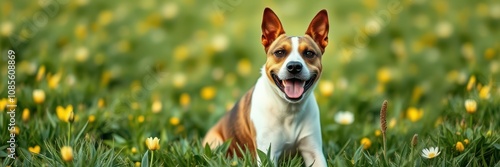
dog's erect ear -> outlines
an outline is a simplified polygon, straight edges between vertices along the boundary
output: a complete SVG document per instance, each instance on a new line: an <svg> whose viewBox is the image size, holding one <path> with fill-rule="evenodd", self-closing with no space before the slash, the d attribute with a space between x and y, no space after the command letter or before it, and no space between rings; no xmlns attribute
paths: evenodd
<svg viewBox="0 0 500 167"><path fill-rule="evenodd" d="M310 36L320 47L322 52L324 52L326 45L327 47L328 41L329 24L327 10L323 9L314 17L309 26L306 32L306 34Z"/></svg>
<svg viewBox="0 0 500 167"><path fill-rule="evenodd" d="M263 19L261 29L262 27L262 35L261 40L267 54L267 52L269 47L276 38L282 34L286 33L285 32L279 19L277 15L269 8L265 8L263 15Z"/></svg>

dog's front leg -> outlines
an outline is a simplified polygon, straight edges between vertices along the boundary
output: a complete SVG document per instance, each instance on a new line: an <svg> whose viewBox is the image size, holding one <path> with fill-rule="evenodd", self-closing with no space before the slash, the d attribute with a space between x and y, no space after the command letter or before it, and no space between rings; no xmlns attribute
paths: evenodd
<svg viewBox="0 0 500 167"><path fill-rule="evenodd" d="M300 144L299 149L304 160L306 166L321 167L325 167L327 166L325 157L324 156L322 148L321 140L320 136L319 138L315 136L309 136L302 139Z"/></svg>
<svg viewBox="0 0 500 167"><path fill-rule="evenodd" d="M269 152L270 155L267 156L270 157L274 164L274 166L278 166L278 161L280 156L281 156L283 148L283 146L279 141L279 140L274 139L273 138L268 136L277 136L275 135L265 135L269 137L264 137L260 138L259 142L257 142L257 148L261 151L267 154ZM261 159L257 155L258 165L261 166L263 165ZM270 151L269 149L270 147Z"/></svg>

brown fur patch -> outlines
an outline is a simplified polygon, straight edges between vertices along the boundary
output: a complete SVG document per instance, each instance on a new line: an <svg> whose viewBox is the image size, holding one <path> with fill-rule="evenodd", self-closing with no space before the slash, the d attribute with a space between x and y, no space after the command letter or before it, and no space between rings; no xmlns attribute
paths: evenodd
<svg viewBox="0 0 500 167"><path fill-rule="evenodd" d="M300 37L299 40L299 51L297 52L301 53L302 57L306 63L308 68L311 72L315 73L319 76L322 70L322 65L321 61L322 57L322 53L321 49L317 46L313 39L306 35L307 36ZM308 50L314 52L318 55L313 58L308 58L303 55L303 53Z"/></svg>
<svg viewBox="0 0 500 167"><path fill-rule="evenodd" d="M266 73L266 74L270 81L274 80L273 79L271 75L271 72L276 73L278 73L279 69L282 67L284 62L292 50L291 38L285 35L281 35L281 36L277 38L275 42L270 46L270 50L267 53L267 60L265 65ZM273 53L279 50L285 50L286 52L286 56L282 57L276 57Z"/></svg>
<svg viewBox="0 0 500 167"><path fill-rule="evenodd" d="M208 143L213 148L219 145L228 140L232 140L231 141L227 154L228 156L237 155L238 157L242 157L243 153L239 150L240 146L245 151L245 147L252 153L255 158L256 154L255 127L250 119L250 114L251 100L254 88L251 88L234 106L225 116L221 118L217 124L207 133L203 142L204 144Z"/></svg>

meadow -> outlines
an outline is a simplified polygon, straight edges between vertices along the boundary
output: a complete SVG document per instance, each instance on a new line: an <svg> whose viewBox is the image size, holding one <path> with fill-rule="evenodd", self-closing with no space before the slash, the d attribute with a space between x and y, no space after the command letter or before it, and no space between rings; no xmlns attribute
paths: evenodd
<svg viewBox="0 0 500 167"><path fill-rule="evenodd" d="M500 2L491 0L468 1L427 0L295 1L210 0L206 1L185 0L165 1L146 0L138 1L129 0L117 1L67 0L21 1L8 0L0 2L0 129L0 166L257 166L248 152L243 158L225 157L226 145L213 151L202 145L201 140L206 132L255 82L266 59L260 40L262 13L265 7L271 7L280 18L288 35L303 35L310 21L319 10L327 8L330 22L329 44L322 58L323 74L314 92L320 108L324 153L330 166L500 166L500 19ZM278 166L303 166L301 157L287 157ZM380 110L385 99L388 103L385 116L386 130L381 128ZM10 79L9 66L10 54L15 52L15 79ZM264 166L274 166L265 152L258 152ZM15 98L9 98L10 80L15 80ZM11 149L11 135L15 135L15 151ZM146 143L148 137L160 139L157 144L153 141Z"/></svg>

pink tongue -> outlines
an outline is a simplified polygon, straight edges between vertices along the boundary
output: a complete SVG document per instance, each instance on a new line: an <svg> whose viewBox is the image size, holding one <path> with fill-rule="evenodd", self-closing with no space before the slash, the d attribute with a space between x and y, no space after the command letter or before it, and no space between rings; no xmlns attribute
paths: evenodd
<svg viewBox="0 0 500 167"><path fill-rule="evenodd" d="M298 98L302 95L304 91L303 84L304 81L294 80L284 80L283 83L285 87L285 90L284 88L286 95L290 98Z"/></svg>

